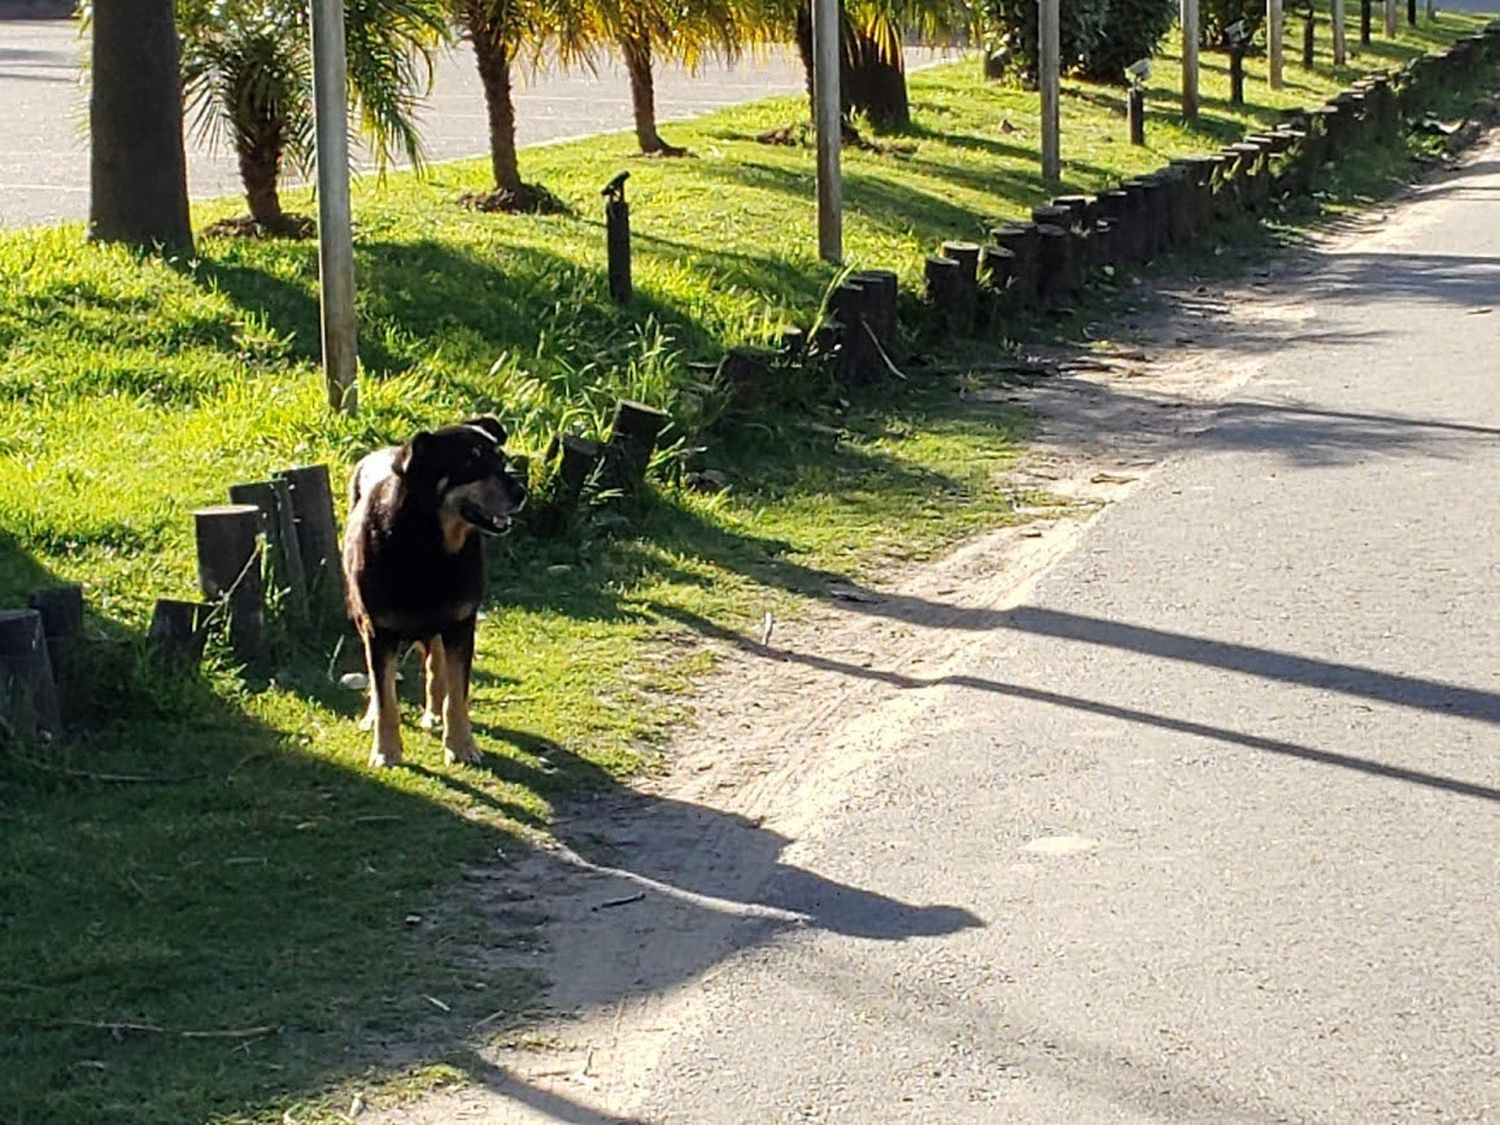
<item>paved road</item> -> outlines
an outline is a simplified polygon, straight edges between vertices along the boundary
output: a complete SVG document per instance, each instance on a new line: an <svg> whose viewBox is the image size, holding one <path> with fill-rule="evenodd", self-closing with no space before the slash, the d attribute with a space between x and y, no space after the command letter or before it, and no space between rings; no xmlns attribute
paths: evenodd
<svg viewBox="0 0 1500 1125"><path fill-rule="evenodd" d="M754 645L687 741L679 785L617 820L590 808L580 815L580 839L603 839L604 866L578 857L498 871L497 931L528 896L550 917L556 1004L580 1016L555 1026L550 1049L502 1049L468 1065L474 1084L397 1111L384 1121L757 1122L1452 1122L1500 1119L1500 425L1500 138L1464 174L1432 185L1375 233L1339 242L1264 287L1221 324L1210 362L1250 374L1216 409L1151 397L1132 379L1079 391L1095 418L1126 420L1115 447L1139 429L1130 419L1184 406L1186 443L1026 583L987 591L972 550L947 585L842 610L841 620L871 624L839 653L839 626Z"/></svg>
<svg viewBox="0 0 1500 1125"><path fill-rule="evenodd" d="M820 878L767 884L756 900L819 915L828 885L856 886L886 902L950 904L984 922L943 936L881 941L817 928L744 954L710 977L685 1031L671 1036L630 1110L644 1121L1386 1122L1500 1120L1500 487L1500 143L1469 172L1411 206L1382 234L1326 254L1281 322L1262 326L1269 371L1243 388L1193 448L1117 507L1014 610L973 615L973 647L898 742L863 769L857 791L796 858Z"/></svg>
<svg viewBox="0 0 1500 1125"><path fill-rule="evenodd" d="M17 226L87 218L88 162L85 131L86 114L79 72L81 46L75 26L66 20L0 20L0 159L0 226ZM526 145L629 128L632 121L628 82L621 68L606 60L595 73L541 72L516 93L519 142ZM675 67L662 67L657 82L658 111L663 120L694 115L715 108L802 89L802 71L794 53L779 49L765 58L709 64L697 75ZM470 157L488 152L481 89L467 47L445 52L438 62L432 96L422 116L423 133L433 161ZM239 192L233 157L210 149L189 134L189 185L194 198L209 198ZM915 49L907 53L912 66L938 58L937 52Z"/></svg>

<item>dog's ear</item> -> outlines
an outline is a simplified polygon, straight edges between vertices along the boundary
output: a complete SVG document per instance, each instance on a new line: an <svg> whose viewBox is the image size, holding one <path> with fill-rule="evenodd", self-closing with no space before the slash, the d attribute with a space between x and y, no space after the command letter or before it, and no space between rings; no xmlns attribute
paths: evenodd
<svg viewBox="0 0 1500 1125"><path fill-rule="evenodd" d="M502 423L492 415L487 415L467 420L463 425L480 430L493 439L496 445L503 446L507 440L508 434Z"/></svg>
<svg viewBox="0 0 1500 1125"><path fill-rule="evenodd" d="M399 475L410 472L414 465L419 466L430 456L433 437L428 431L420 431L400 450L395 463L395 472Z"/></svg>

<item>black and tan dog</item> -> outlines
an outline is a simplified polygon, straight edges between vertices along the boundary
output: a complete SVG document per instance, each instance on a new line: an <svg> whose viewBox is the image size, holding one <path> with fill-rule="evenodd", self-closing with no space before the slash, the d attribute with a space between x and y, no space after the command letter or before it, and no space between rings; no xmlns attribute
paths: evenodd
<svg viewBox="0 0 1500 1125"><path fill-rule="evenodd" d="M484 593L484 561L479 533L502 534L525 502L525 487L508 469L504 447L507 434L496 418L483 417L415 436L404 446L382 449L367 456L355 467L350 486L350 514L343 547L349 611L365 645L371 701L361 727L375 731L370 761L373 766L395 765L403 758L394 670L400 645L415 642L423 652L426 672L426 707L420 723L427 730L441 723L447 763L479 760L467 712L477 613Z"/></svg>

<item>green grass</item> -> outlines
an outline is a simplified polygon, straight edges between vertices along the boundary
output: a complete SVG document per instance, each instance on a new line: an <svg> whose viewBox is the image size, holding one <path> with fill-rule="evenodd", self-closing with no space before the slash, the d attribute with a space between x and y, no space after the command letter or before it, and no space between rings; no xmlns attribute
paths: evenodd
<svg viewBox="0 0 1500 1125"><path fill-rule="evenodd" d="M801 102L782 98L673 128L697 159L630 162L638 301L622 311L606 301L597 187L627 161L624 136L526 151L522 167L573 206L572 216L508 217L461 212L453 198L486 184L478 161L360 187L357 205L365 407L358 421L328 415L316 369L315 250L309 245L202 240L196 260L165 262L83 244L78 228L0 234L0 604L54 579L86 584L91 653L81 735L59 750L0 759L0 1115L13 1122L256 1120L350 1082L437 1067L494 1011L525 1012L539 982L482 954L527 938L466 895L460 869L545 828L556 801L612 789L645 768L679 716L673 700L708 664L694 629L742 628L767 608L785 613L836 577L875 579L894 562L926 558L969 533L1016 518L1006 475L1027 429L1016 410L959 399L957 378L913 371L912 383L842 403L826 393L758 420L723 420L689 364L809 319L833 273L813 256L812 150L763 146L749 138L799 117ZM194 588L189 508L221 499L226 485L296 463L327 460L339 475L362 450L474 409L499 410L532 452L559 426L594 431L622 393L672 408L678 439L735 482L716 498L666 487L627 528L594 523L558 540L512 539L495 552L473 704L485 765L444 769L434 740L408 733L410 768L371 775L352 719L360 700L327 681L326 653L282 639L274 678L246 677L217 659L196 679L167 676L140 657L151 601ZM971 62L912 76L916 126L881 153L847 153L848 251L854 265L895 267L909 287L938 240L969 235L1044 198L1035 159L1036 98L979 82ZM1235 136L1278 106L1319 101L1353 74L1288 70L1288 88L1271 98L1252 59L1245 114L1227 109L1222 61L1207 57L1200 133L1173 123L1172 59L1158 63L1147 149L1126 146L1120 92L1071 84L1063 106L1067 189L1086 190ZM1359 60L1381 66L1475 27L1472 17L1450 15ZM276 1033L242 1041L184 1038L176 1032L273 1026ZM166 1032L113 1032L96 1024L129 1022ZM200 223L234 211L229 203L198 208ZM154 784L103 781L98 774L156 777Z"/></svg>

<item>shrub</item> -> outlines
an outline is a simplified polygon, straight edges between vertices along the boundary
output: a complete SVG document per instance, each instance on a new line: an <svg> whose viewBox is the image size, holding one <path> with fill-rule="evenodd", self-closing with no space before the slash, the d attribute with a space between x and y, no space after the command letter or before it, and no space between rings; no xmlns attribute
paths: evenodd
<svg viewBox="0 0 1500 1125"><path fill-rule="evenodd" d="M1070 0L1060 5L1060 57L1063 70L1100 82L1124 84L1124 67L1153 53L1175 21L1177 0ZM1027 85L1035 85L1038 71L1038 6L1035 0L985 0L985 21L999 32L999 44L1009 50L1016 70Z"/></svg>

